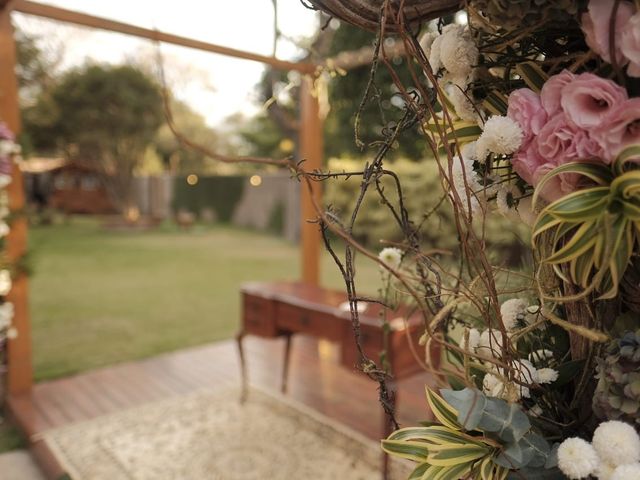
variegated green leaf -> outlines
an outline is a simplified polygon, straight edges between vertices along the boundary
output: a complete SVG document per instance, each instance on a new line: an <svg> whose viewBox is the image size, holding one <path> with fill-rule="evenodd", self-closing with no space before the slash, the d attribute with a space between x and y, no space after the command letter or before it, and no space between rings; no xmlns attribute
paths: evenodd
<svg viewBox="0 0 640 480"><path fill-rule="evenodd" d="M386 440L382 440L381 445L383 450L389 454L417 462L426 462L429 452L429 446L426 442L408 441Z"/></svg>
<svg viewBox="0 0 640 480"><path fill-rule="evenodd" d="M530 89L538 93L540 92L544 84L549 78L547 74L535 63L530 61L521 63L516 66L516 71L524 81Z"/></svg>
<svg viewBox="0 0 640 480"><path fill-rule="evenodd" d="M468 444L466 445L450 444L452 445L439 445L431 448L426 461L432 465L443 466L451 466L474 461L490 453L489 448L477 445Z"/></svg>
<svg viewBox="0 0 640 480"><path fill-rule="evenodd" d="M427 401L432 412L438 421L443 425L453 430L463 430L457 420L458 412L452 407L439 395L427 387L426 390Z"/></svg>

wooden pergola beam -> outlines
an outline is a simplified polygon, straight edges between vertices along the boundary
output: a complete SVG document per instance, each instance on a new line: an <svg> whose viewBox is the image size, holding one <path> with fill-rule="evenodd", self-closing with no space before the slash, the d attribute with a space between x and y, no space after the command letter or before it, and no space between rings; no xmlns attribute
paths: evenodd
<svg viewBox="0 0 640 480"><path fill-rule="evenodd" d="M6 299L14 305L14 317L12 322L18 333L18 337L9 341L8 348L8 365L7 388L9 394L18 394L28 392L32 386L33 378L31 344L31 331L28 307L28 281L24 272L14 272L13 285ZM15 74L16 56L15 44L10 15L11 2L0 3L0 73L0 117L17 136L21 129L17 79ZM27 220L25 214L19 214L11 223L11 230L6 239L6 256L13 265L21 260L27 249ZM9 207L13 212L24 212L25 198L22 174L18 166L13 165L12 181L8 187Z"/></svg>
<svg viewBox="0 0 640 480"><path fill-rule="evenodd" d="M274 57L257 54L176 35L163 32L156 30L144 28L120 22L27 0L16 0L9 6L12 10L27 14L67 23L93 28L105 30L147 39L159 42L167 43L209 52L246 60L254 61L269 65L279 70L296 71L303 73L315 73L317 66L311 63L285 61Z"/></svg>

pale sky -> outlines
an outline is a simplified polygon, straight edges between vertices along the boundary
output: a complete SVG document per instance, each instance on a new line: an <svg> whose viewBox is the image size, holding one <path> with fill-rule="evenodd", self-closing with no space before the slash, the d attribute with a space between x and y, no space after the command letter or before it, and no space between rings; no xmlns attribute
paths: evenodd
<svg viewBox="0 0 640 480"><path fill-rule="evenodd" d="M45 3L165 32L270 56L273 39L273 10L271 0L120 0L41 0ZM162 52L166 60L166 73L177 97L184 100L205 117L211 126L219 125L225 117L239 111L248 114L255 113L257 108L252 100L254 87L259 79L264 67L259 63L163 44ZM69 26L21 14L14 14L15 24L29 33L42 34L47 42L63 46L65 67L92 61L119 63L128 58L141 59L145 57L152 61L155 50L152 42L119 34ZM314 33L319 22L318 13L308 10L297 0L279 0L279 27L284 35L299 44ZM277 57L285 59L294 59L302 50L289 40L280 40Z"/></svg>

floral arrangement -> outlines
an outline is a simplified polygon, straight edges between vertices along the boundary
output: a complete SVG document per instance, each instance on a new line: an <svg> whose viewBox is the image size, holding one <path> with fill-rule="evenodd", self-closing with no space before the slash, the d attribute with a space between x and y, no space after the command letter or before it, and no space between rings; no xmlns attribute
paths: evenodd
<svg viewBox="0 0 640 480"><path fill-rule="evenodd" d="M20 147L15 141L15 137L6 124L0 122L0 250L4 250L4 241L9 232L8 218L10 214L7 187L10 183L14 161L14 157L20 153ZM6 259L1 262L0 275L0 358L4 357L7 349L7 340L17 336L17 330L11 325L14 313L14 308L11 302L6 301L6 297L11 289L12 285L11 273ZM4 369L6 361L0 362L0 368Z"/></svg>
<svg viewBox="0 0 640 480"><path fill-rule="evenodd" d="M348 243L344 260L338 258L327 235L324 239L346 280L354 326L358 325L356 284L352 258L356 251L367 252L352 239L360 201L373 190L390 209L406 240L383 249L378 256L366 252L385 271L382 303L391 304L390 297L414 306L424 319L424 358L415 359L436 375L441 390L427 388L427 402L435 418L419 426L398 429L381 443L387 453L417 462L410 479L574 479L629 480L640 478L640 111L640 2L627 0L469 0L465 2L433 2L435 11L465 4L464 12L417 27L398 2L380 1L376 47L371 78L380 64L394 72L398 64L384 54L388 38L404 44L409 74L392 76L405 101L403 117L386 128L374 160L363 169L360 200L345 222L335 210L319 216L323 231L338 232ZM402 142L402 132L418 124L437 164L445 197L454 209L460 247L446 258L435 248L426 249L420 242L420 224L407 219L400 179L383 162L395 142ZM523 222L531 227L530 256L519 268L508 267L488 254L485 219L501 214L507 223ZM382 371L363 355L363 370L381 384L381 403L396 425ZM380 178L390 174L397 185L394 194L380 187ZM442 364L432 365L429 353L436 344L444 352ZM340 18L354 23L355 1L338 1L351 14ZM340 175L315 173L313 178L323 180ZM373 97L371 79L362 104ZM339 8L328 12L340 16Z"/></svg>

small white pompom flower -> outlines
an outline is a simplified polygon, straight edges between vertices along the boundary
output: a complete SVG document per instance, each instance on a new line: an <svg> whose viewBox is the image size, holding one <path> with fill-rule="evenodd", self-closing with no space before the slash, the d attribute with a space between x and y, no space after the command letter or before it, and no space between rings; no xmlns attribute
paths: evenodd
<svg viewBox="0 0 640 480"><path fill-rule="evenodd" d="M419 40L419 43L424 52L427 59L430 57L432 45L434 41L437 37L437 34L432 32L425 32Z"/></svg>
<svg viewBox="0 0 640 480"><path fill-rule="evenodd" d="M479 344L480 340L480 332L475 328L471 328L468 332L468 343L465 336L462 337L461 347L469 352L474 353Z"/></svg>
<svg viewBox="0 0 640 480"><path fill-rule="evenodd" d="M402 258L402 250L394 247L388 247L381 250L378 257L382 262L393 269L397 269L400 265Z"/></svg>
<svg viewBox="0 0 640 480"><path fill-rule="evenodd" d="M12 283L11 276L9 270L0 270L0 296L4 296L8 294L12 287Z"/></svg>
<svg viewBox="0 0 640 480"><path fill-rule="evenodd" d="M479 55L478 49L469 32L464 26L453 24L449 24L443 29L442 42L440 48L440 59L445 69L452 74L456 76L467 76L477 64Z"/></svg>
<svg viewBox="0 0 640 480"><path fill-rule="evenodd" d="M506 388L504 383L501 378L496 375L491 373L487 373L483 380L483 392L487 395L493 397L499 398L503 398L505 394Z"/></svg>
<svg viewBox="0 0 640 480"><path fill-rule="evenodd" d="M14 315L14 306L11 302L7 302L0 305L0 330L1 330L10 326Z"/></svg>
<svg viewBox="0 0 640 480"><path fill-rule="evenodd" d="M496 199L496 204L498 212L504 216L511 219L512 218L517 220L519 216L515 208L517 205L519 197L523 194L518 186L514 184L507 184L505 185L500 185L497 190Z"/></svg>
<svg viewBox="0 0 640 480"><path fill-rule="evenodd" d="M528 303L522 299L514 298L505 301L500 307L500 311L503 323L507 331L513 332L520 327L520 323L525 321L527 311Z"/></svg>
<svg viewBox="0 0 640 480"><path fill-rule="evenodd" d="M457 194L461 202L461 206L467 214L470 205L471 213L476 212L480 207L478 196L483 189L477 174L473 169L474 158L468 154L472 152L466 145L461 149L462 157L457 156L453 158L452 169L451 187Z"/></svg>
<svg viewBox="0 0 640 480"><path fill-rule="evenodd" d="M537 370L538 379L538 383L543 384L549 384L555 382L559 376L559 372L553 369L549 368L542 368Z"/></svg>
<svg viewBox="0 0 640 480"><path fill-rule="evenodd" d="M592 443L599 456L603 459L615 466L635 463L640 462L640 438L638 434L632 426L622 421L608 421L600 424L594 432Z"/></svg>
<svg viewBox="0 0 640 480"><path fill-rule="evenodd" d="M491 116L485 124L483 132L477 141L477 150L476 154L479 159L485 159L488 153L492 153L500 155L507 155L515 153L520 147L523 139L523 132L519 125L507 116Z"/></svg>
<svg viewBox="0 0 640 480"><path fill-rule="evenodd" d="M558 449L557 455L558 459L558 466L562 472L568 477L573 480L583 479L595 473L599 466L600 462L596 451L591 444L580 438L575 437L564 440Z"/></svg>
<svg viewBox="0 0 640 480"><path fill-rule="evenodd" d="M529 226L533 226L537 218L537 215L534 210L532 203L532 197L530 196L520 200L518 204L517 209L519 215L522 222Z"/></svg>
<svg viewBox="0 0 640 480"><path fill-rule="evenodd" d="M8 329L6 335L8 339L16 339L18 336L18 330L14 327L12 327Z"/></svg>
<svg viewBox="0 0 640 480"><path fill-rule="evenodd" d="M613 472L609 480L636 480L640 479L640 463L633 463L635 464L624 465L618 466Z"/></svg>
<svg viewBox="0 0 640 480"><path fill-rule="evenodd" d="M503 339L502 333L499 331L494 329L492 330L486 330L481 333L479 343L477 349L476 348L477 353L489 357L499 357L502 351Z"/></svg>
<svg viewBox="0 0 640 480"><path fill-rule="evenodd" d="M613 474L616 468L616 466L610 464L602 459L600 459L600 464L598 468L595 473L595 476L600 480L611 480Z"/></svg>
<svg viewBox="0 0 640 480"><path fill-rule="evenodd" d="M456 85L452 85L447 88L447 96L453 106L457 116L463 120L476 122L478 118L478 112L472 101L472 96L471 92L466 92Z"/></svg>
<svg viewBox="0 0 640 480"><path fill-rule="evenodd" d="M434 74L438 72L442 66L441 57L441 47L443 36L438 34L431 43L430 48L429 56L428 57L430 65Z"/></svg>

